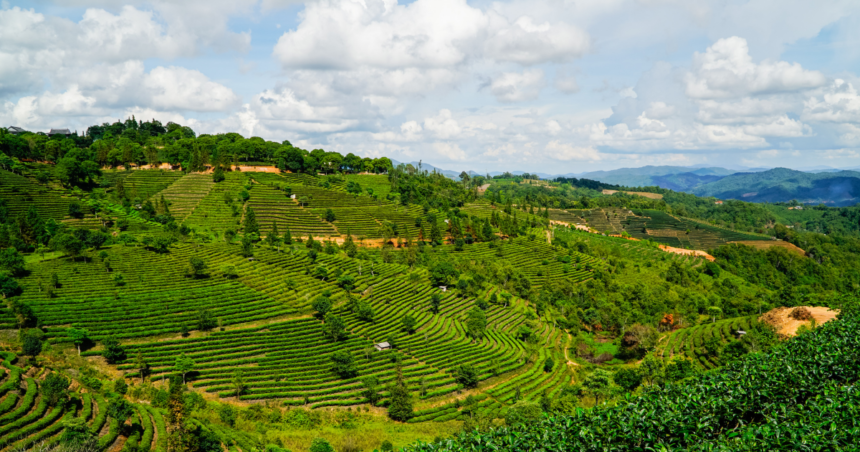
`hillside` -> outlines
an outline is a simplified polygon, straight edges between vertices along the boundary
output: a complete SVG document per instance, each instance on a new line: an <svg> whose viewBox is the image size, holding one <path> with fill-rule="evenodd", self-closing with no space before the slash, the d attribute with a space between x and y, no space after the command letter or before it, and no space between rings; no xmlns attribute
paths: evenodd
<svg viewBox="0 0 860 452"><path fill-rule="evenodd" d="M844 206L856 204L860 198L860 172L848 171L817 173L809 173L782 168L778 168L757 173L739 173L695 188L691 191L698 196L710 196L722 199L738 199L751 202L786 202L794 200L807 204L825 204L833 206Z"/></svg>
<svg viewBox="0 0 860 452"><path fill-rule="evenodd" d="M669 166L645 166L638 168L622 168L614 170L588 172L581 175L581 177L592 179L607 183L630 187L658 186L675 190L683 186L679 191L684 191L695 185L715 180L735 173L735 171L717 167L696 168Z"/></svg>
<svg viewBox="0 0 860 452"><path fill-rule="evenodd" d="M140 140L164 152L148 155L156 168L161 160L178 162L156 170L129 160L114 167L99 165L97 149L115 144L111 138L62 144L77 150L52 166L17 160L0 181L0 320L5 374L0 375L0 445L26 448L42 441L69 446L80 440L101 451L164 450L168 427L204 451L305 450L322 440L337 450L373 450L452 436L458 432L517 425L520 419L603 412L593 406L630 400L645 404L658 387L681 387L706 370L732 372L739 358L777 346L776 331L757 320L759 313L784 306L843 307L860 273L860 243L851 235L822 235L774 222L765 208L736 200L717 207L713 200L670 191L626 193L589 179L540 180L472 175L458 180L392 162L266 142L267 151L238 166L224 149L259 149L236 134L198 137L179 125ZM853 220L846 210L819 208L803 218L841 227ZM741 215L771 222L755 234L730 227ZM182 420L170 414L179 402L188 408ZM708 257L685 249L709 250Z"/></svg>

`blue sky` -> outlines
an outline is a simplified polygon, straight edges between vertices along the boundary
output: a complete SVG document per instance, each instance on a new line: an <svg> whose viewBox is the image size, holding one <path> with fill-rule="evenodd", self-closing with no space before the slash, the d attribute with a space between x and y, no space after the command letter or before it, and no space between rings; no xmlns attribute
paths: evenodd
<svg viewBox="0 0 860 452"><path fill-rule="evenodd" d="M519 170L558 174L647 165L706 165L740 167L860 167L860 7L856 2L612 0L533 0L529 1L397 0L212 0L119 2L108 0L47 0L32 2L0 1L0 125L15 125L38 131L60 126L83 130L89 125L132 116L184 123L201 133L234 132L314 148L429 162L446 169Z"/></svg>

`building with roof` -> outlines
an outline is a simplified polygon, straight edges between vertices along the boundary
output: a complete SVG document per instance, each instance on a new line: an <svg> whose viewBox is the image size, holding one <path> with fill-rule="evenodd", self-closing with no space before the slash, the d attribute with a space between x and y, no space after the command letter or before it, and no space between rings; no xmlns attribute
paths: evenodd
<svg viewBox="0 0 860 452"><path fill-rule="evenodd" d="M374 348L378 351L388 350L392 347L391 346L389 342L382 342L374 345Z"/></svg>
<svg viewBox="0 0 860 452"><path fill-rule="evenodd" d="M56 134L63 135L70 135L72 134L69 129L66 128L62 129L53 129L52 127L48 133L49 136L56 135Z"/></svg>
<svg viewBox="0 0 860 452"><path fill-rule="evenodd" d="M8 132L14 135L15 135L26 132L27 131L19 127L13 126L11 126L7 128Z"/></svg>

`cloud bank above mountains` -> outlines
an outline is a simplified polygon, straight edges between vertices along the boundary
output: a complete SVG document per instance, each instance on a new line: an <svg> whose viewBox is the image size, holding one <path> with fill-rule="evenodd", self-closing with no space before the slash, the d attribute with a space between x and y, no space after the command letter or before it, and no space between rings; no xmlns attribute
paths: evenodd
<svg viewBox="0 0 860 452"><path fill-rule="evenodd" d="M690 2L666 0L514 0L497 2L454 0L255 0L163 1L59 0L0 3L0 125L42 130L57 127L78 128L132 116L185 123L201 133L237 132L308 147L373 156L385 155L404 161L423 159L441 167L567 173L624 166L698 164L764 166L860 166L860 81L857 77L860 7L854 2L809 3L800 1Z"/></svg>

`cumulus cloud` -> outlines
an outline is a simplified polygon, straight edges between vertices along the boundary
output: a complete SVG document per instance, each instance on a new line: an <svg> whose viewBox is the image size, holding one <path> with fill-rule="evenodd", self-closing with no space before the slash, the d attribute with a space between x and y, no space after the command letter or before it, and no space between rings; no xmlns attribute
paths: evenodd
<svg viewBox="0 0 860 452"><path fill-rule="evenodd" d="M819 94L811 97L804 103L803 118L809 120L844 123L860 121L860 96L852 84L842 79L836 79Z"/></svg>
<svg viewBox="0 0 860 452"><path fill-rule="evenodd" d="M708 48L704 53L696 53L693 57L692 69L686 79L686 92L690 97L703 99L739 97L751 94L795 91L813 88L823 85L827 80L822 73L803 69L798 63L790 63L782 61L764 61L757 64L752 61L746 39L736 37L721 39Z"/></svg>
<svg viewBox="0 0 860 452"><path fill-rule="evenodd" d="M491 37L485 41L485 47L488 56L498 61L507 61L526 65L530 65L548 62L564 62L583 55L590 48L590 37L585 31L565 23L558 23L553 25L548 22L536 24L532 18L528 16L519 17L513 24L508 24L507 20L497 17L491 22L492 26Z"/></svg>
<svg viewBox="0 0 860 452"><path fill-rule="evenodd" d="M490 87L491 92L500 102L520 102L536 99L546 84L543 71L538 69L536 70L529 70L518 73L507 72L501 74L492 80Z"/></svg>
<svg viewBox="0 0 860 452"><path fill-rule="evenodd" d="M456 138L461 134L462 129L457 121L452 116L452 112L447 109L441 109L439 114L433 117L429 117L424 120L424 129L433 134L436 138L443 139Z"/></svg>

